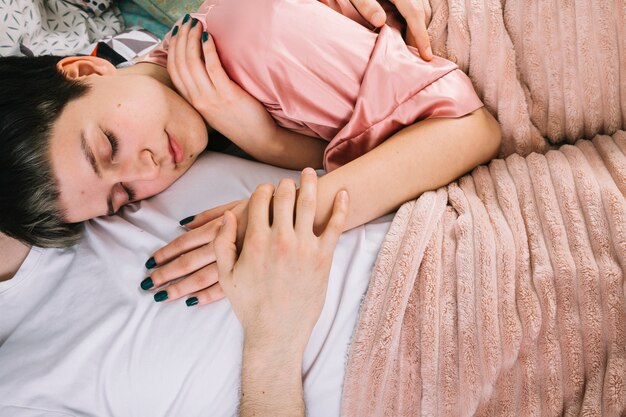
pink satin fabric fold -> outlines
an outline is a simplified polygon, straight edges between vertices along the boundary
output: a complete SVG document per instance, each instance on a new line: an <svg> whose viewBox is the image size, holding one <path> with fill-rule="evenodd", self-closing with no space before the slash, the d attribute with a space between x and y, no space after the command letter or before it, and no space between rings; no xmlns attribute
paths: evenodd
<svg viewBox="0 0 626 417"><path fill-rule="evenodd" d="M213 37L223 66L231 79L262 103L280 126L307 135L321 138L329 142L324 158L325 168L330 171L369 151L402 128L429 117L460 117L482 106L468 78L451 62L436 56L430 63L422 60L415 49L406 46L398 30L385 26L377 33L364 26L363 20L348 0L326 0L322 2L311 0L237 0L221 1L207 0L192 17L198 19ZM170 33L159 48L144 60L165 66Z"/></svg>

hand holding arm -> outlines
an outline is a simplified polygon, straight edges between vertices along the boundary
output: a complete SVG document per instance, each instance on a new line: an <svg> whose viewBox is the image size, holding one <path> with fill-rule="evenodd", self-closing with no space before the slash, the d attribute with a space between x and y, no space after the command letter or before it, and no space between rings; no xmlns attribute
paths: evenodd
<svg viewBox="0 0 626 417"><path fill-rule="evenodd" d="M219 281L243 327L244 339L241 396L241 415L304 416L301 368L302 354L323 307L334 248L344 227L348 205L347 194L344 190L335 197L331 219L319 238L313 232L316 204L316 173L309 168L302 173L301 185L294 222L295 183L291 180L281 180L272 201L273 186L260 185L250 199L248 214L248 226L242 250L239 256L236 246L237 222L233 213L225 212L223 224L215 241ZM273 208L270 223L270 204Z"/></svg>

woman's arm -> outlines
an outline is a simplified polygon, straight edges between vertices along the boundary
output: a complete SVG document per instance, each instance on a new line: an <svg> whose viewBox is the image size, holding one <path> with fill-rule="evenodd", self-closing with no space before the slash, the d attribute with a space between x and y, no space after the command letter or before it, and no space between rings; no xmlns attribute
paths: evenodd
<svg viewBox="0 0 626 417"><path fill-rule="evenodd" d="M445 185L477 166L488 161L496 155L500 142L500 127L487 110L481 108L463 117L430 119L416 123L400 131L369 152L320 178L318 186L317 205L314 226L316 233L324 229L330 216L334 197L342 188L349 192L351 203L344 230L358 226L392 211L405 202L415 198L424 192ZM182 280L166 287L169 302L193 293L201 305L223 298L224 294L217 280L217 275L213 266L215 258L211 244L221 224L222 210L210 210L199 215L187 225L191 230L157 251L153 257L156 264L164 266L153 271L151 278L156 288L187 275L197 284L191 284ZM238 228L238 245L242 242L246 227L248 202L245 200L230 210L237 216Z"/></svg>
<svg viewBox="0 0 626 417"><path fill-rule="evenodd" d="M500 143L500 129L496 119L483 107L461 118L440 118L421 121L403 129L369 152L328 174L320 179L318 191L318 210L315 223L316 229L323 228L328 219L332 205L332 198L340 189L347 189L352 199L346 229L358 226L396 209L403 203L415 198L426 191L436 189L447 184L466 173L478 165L487 162L497 154Z"/></svg>

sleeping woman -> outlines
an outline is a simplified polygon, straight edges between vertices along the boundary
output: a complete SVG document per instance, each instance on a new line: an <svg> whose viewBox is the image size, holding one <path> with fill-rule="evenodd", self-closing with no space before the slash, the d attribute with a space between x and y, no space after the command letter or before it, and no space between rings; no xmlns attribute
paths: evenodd
<svg viewBox="0 0 626 417"><path fill-rule="evenodd" d="M4 84L0 107L1 231L26 243L43 246L60 246L74 243L80 234L80 221L117 212L123 205L160 193L182 175L206 147L212 131L218 131L258 161L293 169L324 168L329 172L319 180L315 228L322 231L330 215L335 194L346 188L351 198L346 230L386 214L424 192L446 184L496 155L501 138L497 122L484 108L466 75L449 61L437 57L425 62L415 48L407 47L398 30L386 25L378 31L370 30L348 0L237 0L221 1L207 0L198 11L178 22L159 48L135 66L119 69L96 57L42 57L35 59L7 58L0 60L0 76ZM202 305L224 296L218 282L212 242L227 208L237 217L239 242L245 232L247 201L243 199L185 219L190 231L153 254L145 266L156 269L140 285L145 289L156 289L182 277L186 277L156 293L158 302L189 296L190 305Z"/></svg>

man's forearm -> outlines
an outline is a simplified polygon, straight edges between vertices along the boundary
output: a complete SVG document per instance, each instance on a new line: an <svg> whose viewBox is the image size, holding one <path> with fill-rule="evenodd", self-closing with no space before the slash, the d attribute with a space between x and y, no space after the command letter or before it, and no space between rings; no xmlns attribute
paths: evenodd
<svg viewBox="0 0 626 417"><path fill-rule="evenodd" d="M303 396L302 373L301 369L302 357L301 348L294 351L292 347L282 346L278 343L263 346L246 342L245 341L243 355L241 388L240 417L262 416L283 417L304 417L305 409Z"/></svg>
<svg viewBox="0 0 626 417"><path fill-rule="evenodd" d="M346 227L346 231L397 209L403 203L415 198L426 191L435 189L449 183L475 167L488 161L496 155L500 141L499 126L493 117L483 108L461 118L451 119L429 119L405 128L368 153L320 178L318 188L318 209L315 220L316 230L320 230L328 222L334 197L339 190L346 189L350 196L350 207Z"/></svg>

